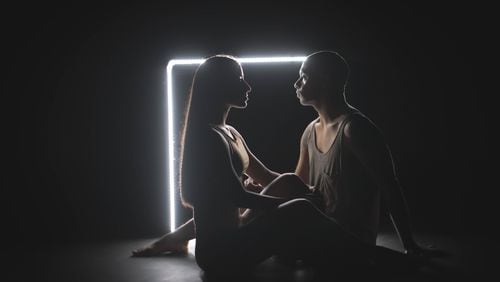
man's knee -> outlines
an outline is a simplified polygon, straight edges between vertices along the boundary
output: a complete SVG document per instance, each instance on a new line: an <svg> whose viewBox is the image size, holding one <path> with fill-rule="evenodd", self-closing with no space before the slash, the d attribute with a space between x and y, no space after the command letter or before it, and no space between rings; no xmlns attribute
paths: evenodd
<svg viewBox="0 0 500 282"><path fill-rule="evenodd" d="M306 213L315 209L314 205L309 201L309 200L301 198L297 198L299 199L294 199L286 202L280 205L279 208L283 213L296 213L300 215L302 215Z"/></svg>
<svg viewBox="0 0 500 282"><path fill-rule="evenodd" d="M284 173L279 176L280 181L290 186L301 186L305 185L301 179L294 173Z"/></svg>
<svg viewBox="0 0 500 282"><path fill-rule="evenodd" d="M271 183L268 188L264 193L270 195L285 197L297 197L303 195L309 191L307 186L296 174L292 173L285 173L281 175Z"/></svg>

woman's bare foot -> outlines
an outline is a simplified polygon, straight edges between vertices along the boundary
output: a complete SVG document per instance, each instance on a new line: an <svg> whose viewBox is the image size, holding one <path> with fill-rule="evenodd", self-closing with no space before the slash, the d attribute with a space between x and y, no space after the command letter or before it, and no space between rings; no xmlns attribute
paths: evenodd
<svg viewBox="0 0 500 282"><path fill-rule="evenodd" d="M132 257L144 257L157 256L162 255L167 253L170 254L188 254L188 241L182 241L176 240L167 234L163 237L156 241L151 244L139 249L132 251Z"/></svg>

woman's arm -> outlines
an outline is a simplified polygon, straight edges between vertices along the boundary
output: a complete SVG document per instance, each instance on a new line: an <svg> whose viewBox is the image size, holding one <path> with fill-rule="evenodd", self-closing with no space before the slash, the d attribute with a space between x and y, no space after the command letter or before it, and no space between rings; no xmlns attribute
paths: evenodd
<svg viewBox="0 0 500 282"><path fill-rule="evenodd" d="M227 197L236 207L263 209L270 209L278 206L286 201L285 199L256 193L247 191L243 188L243 184L239 178L239 173L234 170L231 159L229 145L223 137L219 135L216 142L206 142L212 144L205 150L206 156L201 159L205 162L204 166L210 176L206 184L208 185L211 193L222 193L219 197Z"/></svg>
<svg viewBox="0 0 500 282"><path fill-rule="evenodd" d="M249 165L245 173L250 177L257 183L264 187L266 186L281 174L273 171L267 167L252 153L242 135L235 129L232 126L231 129L240 139L243 143L245 147L249 157Z"/></svg>

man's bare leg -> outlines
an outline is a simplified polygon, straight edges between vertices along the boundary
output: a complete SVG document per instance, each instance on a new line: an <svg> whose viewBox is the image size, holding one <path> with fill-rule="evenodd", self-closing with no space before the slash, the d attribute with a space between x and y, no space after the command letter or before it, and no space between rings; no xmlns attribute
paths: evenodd
<svg viewBox="0 0 500 282"><path fill-rule="evenodd" d="M188 241L195 238L195 231L194 220L190 219L185 223L172 232L166 234L154 242L142 248L132 251L132 256L137 257L141 257L156 256L161 255L165 253L182 254L188 254Z"/></svg>
<svg viewBox="0 0 500 282"><path fill-rule="evenodd" d="M298 198L310 192L309 188L296 174L290 173L284 173L275 179L260 192L261 194L273 196L293 199L294 198ZM258 212L250 209L246 209L241 215L241 219L243 223L246 223L257 216L258 216Z"/></svg>

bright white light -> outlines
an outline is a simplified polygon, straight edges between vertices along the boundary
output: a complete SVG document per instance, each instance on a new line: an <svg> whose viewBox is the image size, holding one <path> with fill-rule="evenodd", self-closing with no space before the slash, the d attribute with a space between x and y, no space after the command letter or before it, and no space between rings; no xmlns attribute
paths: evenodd
<svg viewBox="0 0 500 282"><path fill-rule="evenodd" d="M304 56L297 56L295 57L257 57L251 58L253 57L247 58L237 58L237 61L241 63L270 63L291 62L302 62L307 58Z"/></svg>
<svg viewBox="0 0 500 282"><path fill-rule="evenodd" d="M175 230L176 226L175 217L176 219L176 193L175 193L177 186L175 161L177 157L174 153L175 143L176 137L174 133L174 116L173 99L174 95L173 90L173 83L172 74L174 66L179 65L198 65L204 62L206 59L173 59L168 62L167 69L166 113L167 125L167 157L168 164L167 183L169 192L168 195L169 199L170 221L170 231ZM306 56L302 56L286 57L282 56L280 57L257 57L237 58L236 60L242 64L263 63L278 63L295 62L302 63L306 58Z"/></svg>

